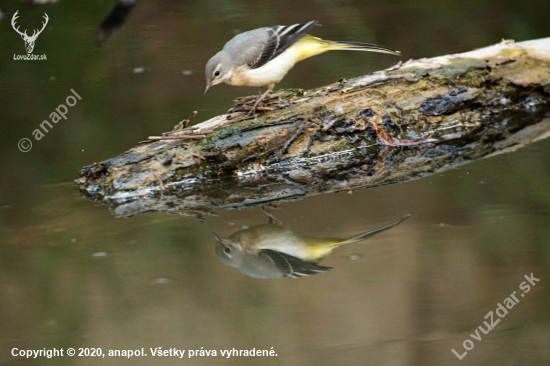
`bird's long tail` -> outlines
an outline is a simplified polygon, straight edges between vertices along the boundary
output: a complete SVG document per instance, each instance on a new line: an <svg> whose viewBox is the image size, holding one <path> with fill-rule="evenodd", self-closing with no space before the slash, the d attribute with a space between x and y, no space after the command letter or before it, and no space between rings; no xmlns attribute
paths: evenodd
<svg viewBox="0 0 550 366"><path fill-rule="evenodd" d="M396 55L401 55L400 52L384 46L373 44L353 42L342 42L330 42L330 50L348 50L363 51L384 53Z"/></svg>
<svg viewBox="0 0 550 366"><path fill-rule="evenodd" d="M406 216L399 220L395 222L389 224L380 228L376 229L363 233L353 236L337 243L335 243L335 246L340 246L357 242L366 239L379 233L394 227L410 217L410 215L406 215Z"/></svg>
<svg viewBox="0 0 550 366"><path fill-rule="evenodd" d="M321 259L330 254L332 250L343 245L349 244L364 240L381 232L396 226L411 216L407 215L399 220L383 227L359 234L346 239L326 238L321 239L313 238L308 238L309 254L308 258L301 258L301 259L312 263L316 263Z"/></svg>
<svg viewBox="0 0 550 366"><path fill-rule="evenodd" d="M296 62L301 61L308 58L328 51L337 50L348 50L365 51L385 53L397 55L401 54L400 52L384 46L372 44L353 42L340 42L325 40L307 34L303 36L290 47L291 52L295 52Z"/></svg>

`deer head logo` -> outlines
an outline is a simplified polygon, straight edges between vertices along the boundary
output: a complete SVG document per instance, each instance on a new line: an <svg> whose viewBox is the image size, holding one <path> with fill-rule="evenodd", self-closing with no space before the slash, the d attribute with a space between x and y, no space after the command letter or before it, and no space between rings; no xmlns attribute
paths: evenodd
<svg viewBox="0 0 550 366"><path fill-rule="evenodd" d="M19 31L19 26L16 27L16 20L19 16L18 15L18 10L13 16L11 23L13 28L16 32L20 34L25 43L25 46L27 53L31 54L34 48L35 42L38 36L45 28L47 24L49 19L46 12L44 16L45 20L43 23L42 29L38 31L34 29L32 36L28 36L26 32L27 30L23 32Z"/></svg>

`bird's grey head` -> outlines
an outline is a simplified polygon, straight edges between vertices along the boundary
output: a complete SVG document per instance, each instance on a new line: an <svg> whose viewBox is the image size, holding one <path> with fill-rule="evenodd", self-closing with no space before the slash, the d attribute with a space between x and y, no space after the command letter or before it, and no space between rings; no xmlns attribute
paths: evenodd
<svg viewBox="0 0 550 366"><path fill-rule="evenodd" d="M213 233L216 243L216 253L223 263L231 266L237 268L241 266L244 260L244 255L241 244L239 242L232 240L228 238L221 238L214 233Z"/></svg>
<svg viewBox="0 0 550 366"><path fill-rule="evenodd" d="M206 81L207 85L206 86L205 94L211 86L224 82L230 79L232 75L232 71L230 59L226 53L226 52L222 50L212 57L208 62L205 69Z"/></svg>
<svg viewBox="0 0 550 366"><path fill-rule="evenodd" d="M214 237L216 241L216 254L224 264L234 267L244 274L254 278L261 278L265 279L270 278L279 278L283 277L283 273L276 265L274 261L266 256L262 256L255 254L245 253L240 242L232 237L226 238L220 238L214 232Z"/></svg>

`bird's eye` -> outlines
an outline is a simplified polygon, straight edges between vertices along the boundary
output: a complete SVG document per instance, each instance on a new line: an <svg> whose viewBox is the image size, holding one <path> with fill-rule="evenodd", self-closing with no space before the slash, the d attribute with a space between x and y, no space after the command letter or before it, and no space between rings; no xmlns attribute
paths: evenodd
<svg viewBox="0 0 550 366"><path fill-rule="evenodd" d="M220 75L220 71L218 69L216 72L215 70L214 76L216 76L216 77Z"/></svg>
<svg viewBox="0 0 550 366"><path fill-rule="evenodd" d="M224 247L224 252L227 254L231 254L231 249L228 247Z"/></svg>

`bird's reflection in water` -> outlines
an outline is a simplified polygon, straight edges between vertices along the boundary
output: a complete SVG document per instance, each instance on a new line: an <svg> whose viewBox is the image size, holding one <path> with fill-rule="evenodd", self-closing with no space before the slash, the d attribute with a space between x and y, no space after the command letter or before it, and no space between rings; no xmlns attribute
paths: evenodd
<svg viewBox="0 0 550 366"><path fill-rule="evenodd" d="M239 231L226 238L221 238L214 233L216 244L216 253L223 263L234 267L244 274L256 278L294 278L312 275L327 271L332 268L316 264L323 258L330 254L335 248L360 241L393 227L407 219L410 215L383 227L359 234L346 239L305 237L295 233L289 228L268 214L270 218L268 224L263 224Z"/></svg>

